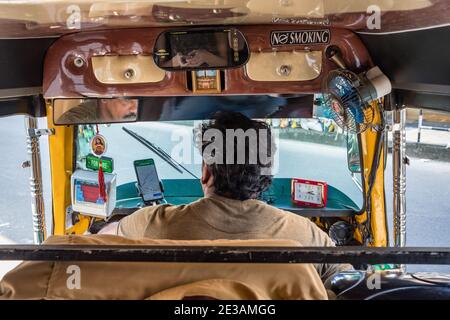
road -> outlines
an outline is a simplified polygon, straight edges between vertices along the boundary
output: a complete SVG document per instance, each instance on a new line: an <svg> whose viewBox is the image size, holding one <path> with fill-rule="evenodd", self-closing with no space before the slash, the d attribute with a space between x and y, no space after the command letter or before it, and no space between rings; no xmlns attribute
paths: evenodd
<svg viewBox="0 0 450 320"><path fill-rule="evenodd" d="M413 158L407 170L407 242L408 246L450 246L450 201L450 163L431 161ZM14 242L19 243L32 243L32 222L30 210L30 199L28 182L30 169L21 169L21 163L27 158L23 117L17 116L0 119L0 243ZM305 143L300 145L290 141L282 141L280 148L285 156L280 159L280 176L288 176L287 168L294 168L300 172L306 167L316 179L320 178L320 168L327 165L332 168L327 179L339 188L347 188L347 193L355 194L354 186L348 182L347 172L343 171L342 154L330 161L329 154L337 154L342 151L335 149L321 150L315 145ZM111 127L103 132L111 142L113 137L118 140L109 144L108 154L122 159L115 164L120 177L119 183L123 183L135 177L131 164L134 159L148 157L147 150L129 137L117 127ZM50 230L51 223L50 208L51 208L49 163L47 138L41 138L44 185L44 193L47 215L47 225ZM389 156L388 160L386 184L389 222L392 221L391 169ZM166 133L159 133L157 129L149 139L166 147L175 144ZM450 266L408 266L409 271L425 271L450 272ZM166 174L176 178L178 173L159 160L158 170L161 178ZM299 150L312 157L294 158L293 154ZM133 146L133 153L127 154L118 146ZM144 127L135 126L136 131L144 132ZM193 165L190 169L198 173L198 166ZM328 152L328 158L323 157L323 152ZM41 121L41 127L46 125Z"/></svg>
<svg viewBox="0 0 450 320"><path fill-rule="evenodd" d="M450 199L450 163L446 162L431 161L423 159L411 158L410 164L407 168L406 188L407 218L406 228L407 230L407 246L450 247L450 202L447 200ZM393 230L392 224L393 220L392 213L392 173L391 158L389 155L386 170L386 197L389 226L389 230ZM408 267L408 271L426 271L445 272L450 273L450 266L419 266L415 265ZM390 235L392 244L392 233Z"/></svg>
<svg viewBox="0 0 450 320"><path fill-rule="evenodd" d="M21 167L22 162L28 159L26 147L25 129L23 116L13 116L15 117L0 118L0 217L0 236L18 243L28 244L33 243L30 191L29 184L30 171ZM50 181L48 149L48 139L45 137L41 139L42 159L44 169L43 171L44 185L48 188L44 188L45 202L46 208L51 208ZM46 221L51 223L51 215L48 214ZM47 126L44 122L40 120L40 127ZM46 211L50 214L50 209Z"/></svg>

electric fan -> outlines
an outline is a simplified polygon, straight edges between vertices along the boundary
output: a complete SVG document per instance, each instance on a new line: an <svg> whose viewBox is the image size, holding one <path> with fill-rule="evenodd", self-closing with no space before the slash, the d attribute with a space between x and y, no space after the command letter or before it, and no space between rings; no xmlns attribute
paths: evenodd
<svg viewBox="0 0 450 320"><path fill-rule="evenodd" d="M335 121L338 126L351 133L361 133L370 128L374 118L374 111L371 102L391 93L391 84L389 80L381 71L378 67L374 67L367 71L358 75L346 69L341 59L336 59L336 50L330 58L330 59L338 63L341 69L331 70L324 80L322 89L325 107L330 111L331 118Z"/></svg>

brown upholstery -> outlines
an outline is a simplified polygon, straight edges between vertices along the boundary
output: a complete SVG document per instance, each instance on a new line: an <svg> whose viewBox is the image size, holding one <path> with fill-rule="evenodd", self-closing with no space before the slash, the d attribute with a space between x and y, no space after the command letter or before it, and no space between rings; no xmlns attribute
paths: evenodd
<svg viewBox="0 0 450 320"><path fill-rule="evenodd" d="M183 299L197 296L218 299L327 299L326 291L315 268L310 264L250 264L228 263L176 263L142 262L41 262L28 261L24 262L4 276L0 286L0 299ZM185 241L144 239L140 240L132 240L117 236L105 235L91 235L89 236L55 236L48 239L45 244L122 245L184 245L229 246L300 246L298 242L290 240L204 240ZM67 282L70 275L66 272L71 264L80 267L80 289L68 289Z"/></svg>

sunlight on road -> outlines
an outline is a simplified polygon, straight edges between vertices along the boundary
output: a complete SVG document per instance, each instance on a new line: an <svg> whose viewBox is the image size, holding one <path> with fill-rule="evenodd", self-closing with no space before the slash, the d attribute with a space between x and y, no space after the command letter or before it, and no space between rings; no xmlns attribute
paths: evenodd
<svg viewBox="0 0 450 320"><path fill-rule="evenodd" d="M4 275L18 265L22 261L0 261L0 280L2 279ZM13 241L1 235L0 236L0 244L16 244Z"/></svg>

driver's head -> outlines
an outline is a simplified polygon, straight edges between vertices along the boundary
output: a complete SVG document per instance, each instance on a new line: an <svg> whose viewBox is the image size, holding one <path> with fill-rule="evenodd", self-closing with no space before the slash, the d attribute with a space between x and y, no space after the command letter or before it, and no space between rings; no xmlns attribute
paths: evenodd
<svg viewBox="0 0 450 320"><path fill-rule="evenodd" d="M202 125L202 141L201 146L203 161L201 183L206 196L212 193L232 199L244 200L257 198L260 194L268 188L272 181L272 175L271 170L275 148L270 128L265 122L252 120L240 113L221 111L216 113L211 121Z"/></svg>
<svg viewBox="0 0 450 320"><path fill-rule="evenodd" d="M114 99L101 99L100 102L102 117L103 120L108 120L115 121L126 120L128 119L133 120L136 118L138 106L138 101L135 99L116 98Z"/></svg>

